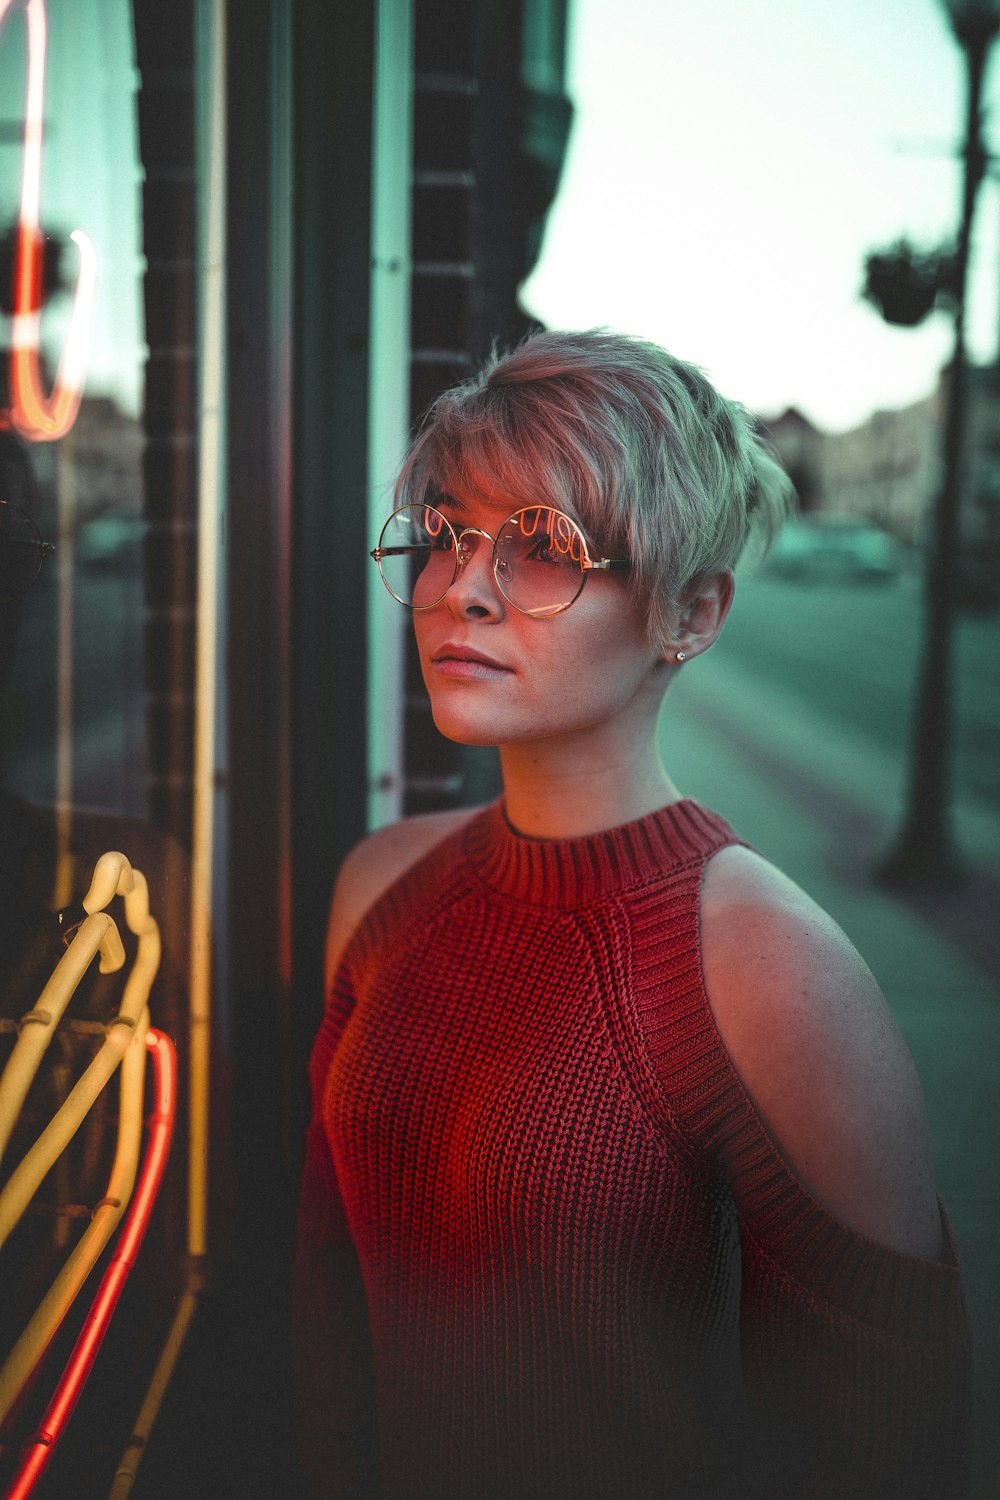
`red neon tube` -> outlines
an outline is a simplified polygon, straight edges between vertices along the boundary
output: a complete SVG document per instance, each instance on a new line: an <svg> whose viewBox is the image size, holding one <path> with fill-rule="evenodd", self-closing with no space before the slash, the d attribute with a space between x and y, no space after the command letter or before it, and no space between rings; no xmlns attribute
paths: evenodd
<svg viewBox="0 0 1000 1500"><path fill-rule="evenodd" d="M132 1201L127 1212L114 1256L106 1269L85 1322L39 1428L25 1448L21 1463L3 1500L25 1500L40 1477L64 1431L97 1354L147 1228L168 1158L176 1110L176 1055L172 1042L163 1032L151 1027L145 1040L153 1063L154 1105L148 1120L149 1140Z"/></svg>
<svg viewBox="0 0 1000 1500"><path fill-rule="evenodd" d="M44 241L40 226L46 59L48 24L45 0L0 0L0 30L17 9L23 11L26 30L26 76L23 127L21 194L17 224L16 263L9 377L11 406L9 413L0 413L0 426L12 426L29 441L51 441L62 437L74 424L82 397L96 272L96 251L89 237L79 228L70 235L78 250L79 266L66 336L52 391L46 395L39 349Z"/></svg>

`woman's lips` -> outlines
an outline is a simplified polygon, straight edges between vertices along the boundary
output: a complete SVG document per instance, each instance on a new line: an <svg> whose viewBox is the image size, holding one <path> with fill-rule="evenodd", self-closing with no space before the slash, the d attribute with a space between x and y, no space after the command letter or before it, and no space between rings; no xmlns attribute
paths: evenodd
<svg viewBox="0 0 1000 1500"><path fill-rule="evenodd" d="M476 680L495 680L512 674L512 669L468 647L446 644L434 652L431 659L435 671L441 675L454 678Z"/></svg>

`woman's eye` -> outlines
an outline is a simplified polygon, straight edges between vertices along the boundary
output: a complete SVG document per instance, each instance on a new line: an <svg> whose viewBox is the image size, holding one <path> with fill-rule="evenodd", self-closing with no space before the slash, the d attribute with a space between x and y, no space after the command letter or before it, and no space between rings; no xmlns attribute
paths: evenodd
<svg viewBox="0 0 1000 1500"><path fill-rule="evenodd" d="M553 547L549 537L543 535L535 537L531 540L525 551L525 559L529 561L555 565L559 564L562 560L559 554Z"/></svg>

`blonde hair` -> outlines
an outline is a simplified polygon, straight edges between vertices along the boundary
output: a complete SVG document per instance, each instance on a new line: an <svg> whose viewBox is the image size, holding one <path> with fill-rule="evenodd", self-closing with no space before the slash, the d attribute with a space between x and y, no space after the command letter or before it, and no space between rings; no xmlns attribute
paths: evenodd
<svg viewBox="0 0 1000 1500"><path fill-rule="evenodd" d="M508 353L495 353L473 378L441 395L431 408L396 481L396 505L433 501L434 491L467 502L486 497L516 506L539 499L577 518L593 547L605 557L628 557L633 562L628 585L646 613L650 641L666 642L686 594L700 580L734 565L755 535L765 547L780 527L791 503L792 485L740 404L722 397L701 370L648 341L604 330L536 333Z"/></svg>

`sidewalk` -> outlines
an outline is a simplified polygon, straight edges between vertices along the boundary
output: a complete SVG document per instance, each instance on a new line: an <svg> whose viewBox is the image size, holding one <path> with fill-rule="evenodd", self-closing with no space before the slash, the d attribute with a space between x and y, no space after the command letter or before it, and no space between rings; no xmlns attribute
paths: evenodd
<svg viewBox="0 0 1000 1500"><path fill-rule="evenodd" d="M900 824L905 768L894 764L861 733L814 714L804 717L800 703L728 661L722 644L680 676L667 702L664 744L665 760L680 789L714 807L834 916L873 968L910 1046L924 1087L938 1184L959 1240L977 1343L978 1427L974 1500L1000 1496L1000 1296L997 1273L1000 1238L1000 1178L996 1160L1000 1129L1000 1092L994 1075L1000 1055L1000 817L995 810L973 805L956 809L956 837L974 872L964 890L911 901L877 886L869 874Z"/></svg>

